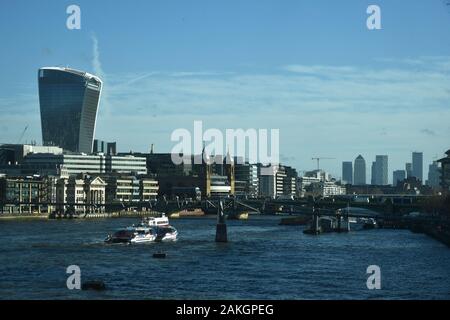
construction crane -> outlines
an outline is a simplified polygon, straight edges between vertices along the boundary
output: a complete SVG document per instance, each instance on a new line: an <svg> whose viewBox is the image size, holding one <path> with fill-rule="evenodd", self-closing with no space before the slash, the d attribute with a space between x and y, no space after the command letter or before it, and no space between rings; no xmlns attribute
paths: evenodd
<svg viewBox="0 0 450 320"><path fill-rule="evenodd" d="M22 133L17 143L17 144L21 144L20 143L25 133L28 128L28 125L26 125L23 131L22 132Z"/></svg>
<svg viewBox="0 0 450 320"><path fill-rule="evenodd" d="M336 158L324 157L313 157L312 160L316 160L317 162L317 170L320 170L320 160L327 159L327 160L331 159L335 159Z"/></svg>

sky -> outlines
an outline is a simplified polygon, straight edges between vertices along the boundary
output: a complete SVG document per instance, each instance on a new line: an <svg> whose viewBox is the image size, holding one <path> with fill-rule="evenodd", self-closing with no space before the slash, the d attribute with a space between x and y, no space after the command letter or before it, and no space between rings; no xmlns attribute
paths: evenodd
<svg viewBox="0 0 450 320"><path fill-rule="evenodd" d="M313 157L335 158L321 161L321 168L340 178L342 161L353 161L360 153L366 160L367 174L370 178L370 166L376 154L387 154L389 158L389 181L393 170L404 169L405 162L411 162L411 151L422 151L424 155L424 174L428 172L428 163L441 157L450 147L450 16L450 0L397 1L393 0L306 1L262 0L230 1L221 0L157 1L54 1L0 0L0 143L18 143L24 128L29 126L20 142L41 141L37 70L44 66L67 66L96 74L104 80L95 135L98 139L117 142L119 151L148 151L152 143L156 152L170 152L176 143L170 140L171 133L178 128L193 130L194 120L202 120L204 129L280 129L280 161L301 171L317 168ZM66 8L73 3L81 8L81 30L68 30ZM381 8L381 30L368 30L366 8L373 3Z"/></svg>

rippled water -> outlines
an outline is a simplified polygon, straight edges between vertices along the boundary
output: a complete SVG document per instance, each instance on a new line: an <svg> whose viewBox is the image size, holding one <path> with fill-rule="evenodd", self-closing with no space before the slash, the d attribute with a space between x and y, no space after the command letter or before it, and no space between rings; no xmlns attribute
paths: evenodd
<svg viewBox="0 0 450 320"><path fill-rule="evenodd" d="M138 219L70 220L0 221L0 299L245 299L450 299L450 250L442 244L421 234L415 234L405 230L375 230L316 236L303 235L301 226L278 226L279 217L252 217L247 221L228 221L229 243L223 244L215 243L215 218L199 218L172 220L171 223L179 230L179 240L174 243L158 243L135 245L103 245L103 238L113 229L137 223ZM68 290L66 286L66 267L74 264L80 266L82 280L102 279L109 289L102 292L74 290ZM382 290L368 290L366 286L366 269L368 265L380 265ZM167 259L153 259L152 254L160 249L167 253Z"/></svg>

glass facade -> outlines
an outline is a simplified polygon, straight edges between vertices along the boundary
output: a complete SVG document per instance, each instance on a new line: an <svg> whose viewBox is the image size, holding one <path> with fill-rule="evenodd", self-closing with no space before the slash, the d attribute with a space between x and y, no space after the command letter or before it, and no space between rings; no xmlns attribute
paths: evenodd
<svg viewBox="0 0 450 320"><path fill-rule="evenodd" d="M87 73L65 68L41 68L38 75L40 108L43 144L47 146L50 145L57 145L68 151L91 153L92 149L96 118L102 83L99 78Z"/></svg>

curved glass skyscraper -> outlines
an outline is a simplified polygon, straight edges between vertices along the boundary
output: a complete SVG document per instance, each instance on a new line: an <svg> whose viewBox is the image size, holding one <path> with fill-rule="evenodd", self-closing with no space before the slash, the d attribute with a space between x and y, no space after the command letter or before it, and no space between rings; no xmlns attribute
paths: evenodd
<svg viewBox="0 0 450 320"><path fill-rule="evenodd" d="M91 153L92 151L94 134L98 107L102 86L102 81L97 77L88 73L68 68L50 67L40 68L38 74L40 107L43 142L44 145L56 145L68 151Z"/></svg>

